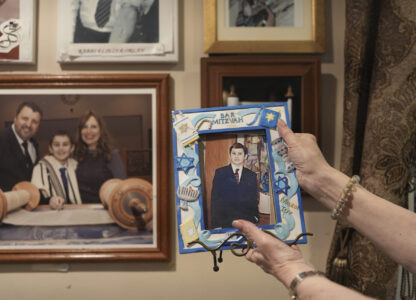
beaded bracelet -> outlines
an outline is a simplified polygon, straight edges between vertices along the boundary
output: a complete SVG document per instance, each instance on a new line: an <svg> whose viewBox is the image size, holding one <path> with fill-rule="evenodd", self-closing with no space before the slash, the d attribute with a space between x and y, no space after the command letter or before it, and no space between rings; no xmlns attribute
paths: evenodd
<svg viewBox="0 0 416 300"><path fill-rule="evenodd" d="M346 201L347 201L349 197L352 193L352 188L353 190L354 185L360 182L360 177L357 175L353 175L350 179L346 186L345 186L339 199L337 202L335 207L332 212L331 217L332 219L336 220L342 211Z"/></svg>
<svg viewBox="0 0 416 300"><path fill-rule="evenodd" d="M289 287L289 291L290 299L295 300L297 299L297 295L295 291L295 289L299 283L303 281L304 279L308 277L317 275L321 276L325 276L325 273L322 272L317 270L312 270L310 271L302 272L297 275L296 276L292 281Z"/></svg>

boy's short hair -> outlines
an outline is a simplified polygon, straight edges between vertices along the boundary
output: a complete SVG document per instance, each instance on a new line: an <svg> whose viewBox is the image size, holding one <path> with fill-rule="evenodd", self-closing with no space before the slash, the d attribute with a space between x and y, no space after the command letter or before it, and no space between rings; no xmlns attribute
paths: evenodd
<svg viewBox="0 0 416 300"><path fill-rule="evenodd" d="M67 131L63 130L57 130L52 136L49 141L49 146L52 146L53 141L56 136L67 136L69 139L71 145L74 145L73 139L72 137Z"/></svg>
<svg viewBox="0 0 416 300"><path fill-rule="evenodd" d="M242 144L237 142L235 143L234 144L230 146L229 150L229 154L231 154L232 149L242 149L244 150L244 154L247 155L248 152L246 147Z"/></svg>

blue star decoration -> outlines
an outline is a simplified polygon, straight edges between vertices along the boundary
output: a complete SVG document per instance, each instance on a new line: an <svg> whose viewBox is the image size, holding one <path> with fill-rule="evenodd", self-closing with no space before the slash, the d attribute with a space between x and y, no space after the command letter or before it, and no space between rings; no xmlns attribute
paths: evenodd
<svg viewBox="0 0 416 300"><path fill-rule="evenodd" d="M193 161L194 163L194 158L188 157L184 152L181 157L176 157L176 161L178 168L178 169L182 169L186 174L189 170L190 169L194 167Z"/></svg>
<svg viewBox="0 0 416 300"><path fill-rule="evenodd" d="M277 193L281 193L282 192L286 195L287 195L288 189L291 187L288 184L288 178L286 176L280 177L282 176L279 176L276 183L275 184L276 189Z"/></svg>
<svg viewBox="0 0 416 300"><path fill-rule="evenodd" d="M272 128L276 128L279 116L280 116L280 113L269 109L263 109L261 116L260 115L259 125L265 127Z"/></svg>

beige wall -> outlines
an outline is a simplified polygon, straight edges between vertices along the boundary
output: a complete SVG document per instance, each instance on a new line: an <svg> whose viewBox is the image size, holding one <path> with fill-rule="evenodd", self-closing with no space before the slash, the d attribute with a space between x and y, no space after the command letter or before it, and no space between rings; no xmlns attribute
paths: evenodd
<svg viewBox="0 0 416 300"><path fill-rule="evenodd" d="M206 253L179 255L177 251L177 241L175 215L172 209L172 263L72 263L68 265L52 264L8 264L0 265L0 287L1 299L194 299L226 299L230 297L237 299L288 299L287 292L283 286L256 266L226 252L218 273L212 272L212 259L210 254ZM200 107L200 57L204 56L203 49L203 23L202 0L179 0L179 20L180 59L178 64L132 64L60 66L56 61L56 0L39 0L38 59L36 66L0 66L1 73L57 73L130 72L146 73L153 72L170 73L172 78L171 91L172 107L176 109L195 108ZM345 22L345 1L327 0L327 53L322 56L322 150L330 162L338 166L340 158L340 151L342 128L343 66L343 41ZM334 224L326 210L311 199L304 199L306 229L315 234L308 245L301 246L304 256L323 271ZM61 267L70 267L67 272L56 271Z"/></svg>

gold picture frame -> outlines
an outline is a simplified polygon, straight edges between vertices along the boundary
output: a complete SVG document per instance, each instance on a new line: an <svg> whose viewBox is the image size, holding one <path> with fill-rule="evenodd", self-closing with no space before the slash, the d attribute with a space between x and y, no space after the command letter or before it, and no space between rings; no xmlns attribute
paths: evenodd
<svg viewBox="0 0 416 300"><path fill-rule="evenodd" d="M204 52L210 54L243 53L247 54L254 53L323 53L325 50L325 15L324 0L304 0L304 15L307 16L309 21L305 23L304 29L310 31L310 37L304 38L299 33L298 27L293 27L290 32L288 28L275 27L271 28L259 27L252 28L244 27L238 27L238 29L247 38L241 39L240 37L223 39L219 34L220 30L226 28L225 22L219 22L225 19L223 15L228 0L204 0ZM262 38L263 33L267 33L267 37L271 31L273 38ZM291 37L287 39L283 36L284 34ZM221 18L218 13L221 13Z"/></svg>

